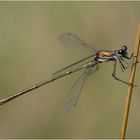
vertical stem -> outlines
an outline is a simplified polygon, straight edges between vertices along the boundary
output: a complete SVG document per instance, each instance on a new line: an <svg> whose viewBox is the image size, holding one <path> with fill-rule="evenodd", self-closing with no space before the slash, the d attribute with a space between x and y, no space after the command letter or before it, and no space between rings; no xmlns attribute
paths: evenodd
<svg viewBox="0 0 140 140"><path fill-rule="evenodd" d="M134 84L134 80L135 76L136 68L138 61L139 50L140 44L140 25L139 23L136 39L134 49L134 57L132 66L129 80L129 83L133 83L129 85L128 88L128 92L127 94L125 106L123 118L121 132L121 139L124 140L126 135L126 131L128 119L130 106L132 94L133 86L132 84Z"/></svg>

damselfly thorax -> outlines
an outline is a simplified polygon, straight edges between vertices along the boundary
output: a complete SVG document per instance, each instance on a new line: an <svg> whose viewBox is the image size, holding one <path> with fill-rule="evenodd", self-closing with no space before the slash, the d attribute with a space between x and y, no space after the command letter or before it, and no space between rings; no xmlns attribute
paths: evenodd
<svg viewBox="0 0 140 140"><path fill-rule="evenodd" d="M114 51L102 50L100 50L97 54L96 59L95 57L95 61L99 62L100 63L110 61L116 60L117 59Z"/></svg>

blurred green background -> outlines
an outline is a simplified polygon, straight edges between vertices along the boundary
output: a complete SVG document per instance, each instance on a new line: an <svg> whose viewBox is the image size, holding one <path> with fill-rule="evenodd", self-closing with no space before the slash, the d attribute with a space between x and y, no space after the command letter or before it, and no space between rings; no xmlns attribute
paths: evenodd
<svg viewBox="0 0 140 140"><path fill-rule="evenodd" d="M49 78L52 73L74 62L91 54L91 52L83 51L79 51L69 48L63 47L58 41L58 36L62 33L67 32L71 32L76 34L85 41L97 49L117 49L123 44L127 45L130 52L132 52L135 40L138 24L140 21L140 2L69 2L51 2L0 2L0 97L2 98L12 94L31 85ZM65 113L63 108L66 97L75 80L80 76L81 72L79 72L63 78L43 87L18 98L0 107L0 138L114 138L120 138L121 125L124 108L125 100L127 93L127 86L113 79L111 75L113 67L113 62L109 63L101 64L99 71L89 77L86 82L76 108L71 113ZM135 83L139 86L133 90L133 94L126 138L140 138L139 129L140 131L140 96L139 92L140 82L140 74L139 70L140 66L138 65ZM130 69L125 73L121 72L118 66L118 75L123 79L128 80Z"/></svg>

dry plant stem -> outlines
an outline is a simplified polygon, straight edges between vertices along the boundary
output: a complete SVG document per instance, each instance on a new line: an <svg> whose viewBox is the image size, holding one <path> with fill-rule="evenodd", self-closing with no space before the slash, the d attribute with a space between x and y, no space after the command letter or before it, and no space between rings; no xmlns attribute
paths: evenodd
<svg viewBox="0 0 140 140"><path fill-rule="evenodd" d="M126 135L126 131L128 119L129 112L131 100L133 87L134 81L135 76L136 68L138 61L139 50L140 44L140 25L139 23L136 39L134 49L134 57L132 66L130 75L129 82L130 84L128 86L128 92L127 94L125 106L123 118L121 132L121 139L124 140Z"/></svg>

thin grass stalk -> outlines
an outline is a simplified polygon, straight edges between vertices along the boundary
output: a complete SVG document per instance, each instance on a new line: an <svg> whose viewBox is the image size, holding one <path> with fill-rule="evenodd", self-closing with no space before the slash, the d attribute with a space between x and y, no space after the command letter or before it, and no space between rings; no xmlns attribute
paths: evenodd
<svg viewBox="0 0 140 140"><path fill-rule="evenodd" d="M140 25L139 23L136 39L134 49L134 54L133 63L132 65L129 79L129 83L132 83L128 85L128 90L126 99L124 112L122 124L121 131L121 139L124 140L126 136L126 132L127 128L128 118L129 114L130 106L132 95L134 80L136 71L136 67L138 62L139 49L140 45Z"/></svg>

